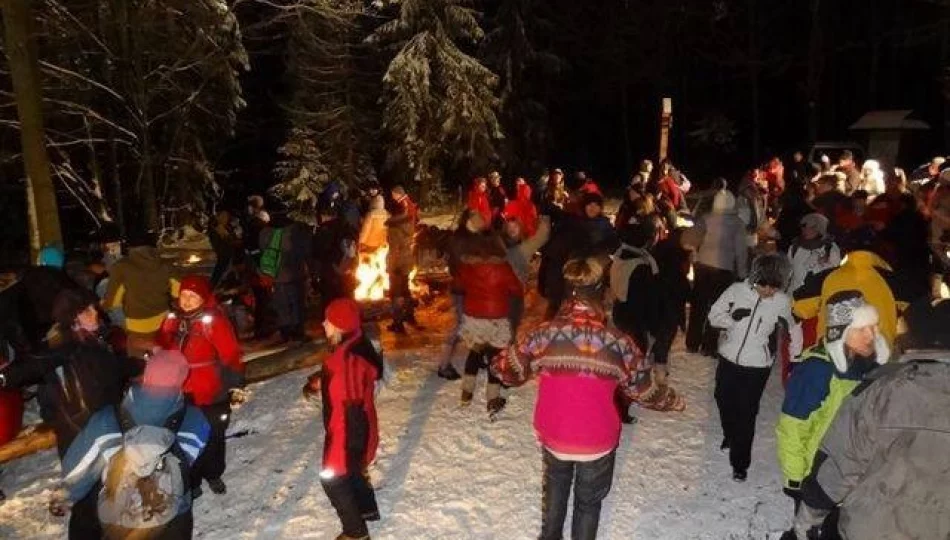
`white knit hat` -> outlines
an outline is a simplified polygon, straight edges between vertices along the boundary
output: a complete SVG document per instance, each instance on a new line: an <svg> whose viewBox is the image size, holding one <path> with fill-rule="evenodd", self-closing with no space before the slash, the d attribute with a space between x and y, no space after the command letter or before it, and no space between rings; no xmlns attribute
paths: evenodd
<svg viewBox="0 0 950 540"><path fill-rule="evenodd" d="M875 325L879 323L879 313L875 307L867 303L864 297L859 291L851 290L836 293L831 296L826 303L827 316L826 321L825 343L826 349L836 368L839 372L844 373L849 369L844 347L845 338L849 330ZM884 364L889 359L890 350L882 336L878 333L875 340L875 359L878 364Z"/></svg>

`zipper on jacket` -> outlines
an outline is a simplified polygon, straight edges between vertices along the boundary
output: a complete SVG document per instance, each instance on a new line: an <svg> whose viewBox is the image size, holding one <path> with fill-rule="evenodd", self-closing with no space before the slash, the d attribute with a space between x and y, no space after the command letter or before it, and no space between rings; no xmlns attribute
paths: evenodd
<svg viewBox="0 0 950 540"><path fill-rule="evenodd" d="M739 349L737 353L735 363L739 366L741 366L740 359L745 345L750 332L752 328L752 321L756 315L757 309L761 302L762 298L756 293L758 297L756 302L750 315L750 321L747 327L744 337L742 341Z"/></svg>

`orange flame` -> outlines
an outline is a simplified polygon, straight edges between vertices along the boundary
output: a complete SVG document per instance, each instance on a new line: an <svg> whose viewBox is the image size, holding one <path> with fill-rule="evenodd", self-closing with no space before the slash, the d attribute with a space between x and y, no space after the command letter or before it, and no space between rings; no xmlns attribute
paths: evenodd
<svg viewBox="0 0 950 540"><path fill-rule="evenodd" d="M360 254L359 263L356 272L358 285L354 293L355 299L361 301L368 300L372 301L383 300L390 287L389 276L387 272L387 255L390 248L385 244L373 252L365 252Z"/></svg>
<svg viewBox="0 0 950 540"><path fill-rule="evenodd" d="M418 297L427 295L429 292L429 288L427 284L421 281L417 281L416 277L419 269L414 266L409 275L409 285L410 291L413 297Z"/></svg>

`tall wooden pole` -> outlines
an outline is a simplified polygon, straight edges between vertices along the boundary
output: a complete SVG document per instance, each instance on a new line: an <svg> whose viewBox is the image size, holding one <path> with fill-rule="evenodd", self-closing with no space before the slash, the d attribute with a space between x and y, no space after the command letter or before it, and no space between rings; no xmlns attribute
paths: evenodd
<svg viewBox="0 0 950 540"><path fill-rule="evenodd" d="M55 189L51 177L44 137L41 98L41 86L35 47L32 40L29 0L2 0L2 11L4 23L6 52L10 68L20 124L21 141L25 173L27 181L27 195L31 256L35 259L40 248L47 244L61 245L62 239Z"/></svg>
<svg viewBox="0 0 950 540"><path fill-rule="evenodd" d="M672 98L663 98L662 104L660 128L659 159L660 163L668 157L669 145L669 136L672 123Z"/></svg>

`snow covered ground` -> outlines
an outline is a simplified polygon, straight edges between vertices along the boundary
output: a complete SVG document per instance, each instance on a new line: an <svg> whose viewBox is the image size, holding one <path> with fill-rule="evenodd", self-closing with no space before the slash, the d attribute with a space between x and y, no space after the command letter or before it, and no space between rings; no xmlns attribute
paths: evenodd
<svg viewBox="0 0 950 540"><path fill-rule="evenodd" d="M469 409L458 408L459 385L438 379L434 374L449 314L444 301L419 317L432 329L409 339L385 336L388 358L397 370L394 382L380 396L381 447L374 471L383 520L370 526L375 539L535 539L540 525L540 455L530 425L537 386L532 384L511 391L509 405L497 423L488 421L482 389ZM781 494L773 430L781 400L781 386L774 375L763 399L749 480L743 484L733 483L727 457L718 450L721 434L712 393L715 364L709 359L684 353L680 346L672 359L672 382L689 400L685 413L640 412L638 425L624 427L612 489L602 512L600 539L775 539L790 524L791 502ZM227 481L229 493L222 497L207 493L196 502L196 537L209 539L256 538L335 539L339 524L317 480L323 432L318 411L299 396L307 373L295 372L254 386L252 400L236 412L230 433L249 433L229 441ZM51 517L46 510L48 497L59 471L54 451L47 451L4 466L0 484L10 498L0 506L0 538L63 538L65 520Z"/></svg>

